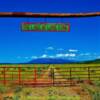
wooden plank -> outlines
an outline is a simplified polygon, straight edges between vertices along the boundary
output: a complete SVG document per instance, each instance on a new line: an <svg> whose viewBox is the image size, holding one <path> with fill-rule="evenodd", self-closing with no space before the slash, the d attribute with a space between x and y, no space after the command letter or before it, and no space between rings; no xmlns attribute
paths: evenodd
<svg viewBox="0 0 100 100"><path fill-rule="evenodd" d="M57 17L55 18L60 17L70 17L68 18L73 17L91 17L100 16L100 12L96 12L84 13L39 13L25 12L0 12L0 17L37 17L35 18L41 17L45 17L43 18L48 17Z"/></svg>

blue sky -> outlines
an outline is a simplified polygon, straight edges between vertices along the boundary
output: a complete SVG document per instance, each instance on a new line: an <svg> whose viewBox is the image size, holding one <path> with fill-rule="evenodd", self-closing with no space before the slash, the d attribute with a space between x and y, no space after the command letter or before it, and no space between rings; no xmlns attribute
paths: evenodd
<svg viewBox="0 0 100 100"><path fill-rule="evenodd" d="M64 58L76 60L88 60L93 59L100 58L100 17L93 17L91 18L41 18L0 18L0 62L25 62L32 60L32 59L49 57L54 58L54 57L59 58ZM5 0L1 2L0 3L0 12L12 12L10 11L17 12L31 12L40 13L44 12L51 13L66 13L85 12L96 12L100 11L100 5L99 7L100 1L98 0L27 0L20 0L20 2L17 1L19 0ZM70 32L22 32L20 28L22 22L59 22L70 23L71 28Z"/></svg>

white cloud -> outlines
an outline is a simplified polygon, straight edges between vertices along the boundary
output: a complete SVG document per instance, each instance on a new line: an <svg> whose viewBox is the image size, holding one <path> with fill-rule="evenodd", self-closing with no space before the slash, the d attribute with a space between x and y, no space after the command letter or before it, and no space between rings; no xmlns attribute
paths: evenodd
<svg viewBox="0 0 100 100"><path fill-rule="evenodd" d="M64 57L64 54L56 54L56 57Z"/></svg>
<svg viewBox="0 0 100 100"><path fill-rule="evenodd" d="M76 49L70 49L67 51L72 52L78 52L78 50Z"/></svg>
<svg viewBox="0 0 100 100"><path fill-rule="evenodd" d="M55 56L47 56L50 58L55 58Z"/></svg>
<svg viewBox="0 0 100 100"><path fill-rule="evenodd" d="M44 54L40 57L42 58L46 58L49 57L45 54Z"/></svg>
<svg viewBox="0 0 100 100"><path fill-rule="evenodd" d="M77 54L71 53L67 54L69 53L65 54L65 57L75 57L76 55Z"/></svg>
<svg viewBox="0 0 100 100"><path fill-rule="evenodd" d="M41 56L37 58L55 58L55 56L51 55L50 56L46 54L44 54Z"/></svg>
<svg viewBox="0 0 100 100"><path fill-rule="evenodd" d="M45 49L49 50L54 50L54 48L52 47L49 47Z"/></svg>
<svg viewBox="0 0 100 100"><path fill-rule="evenodd" d="M73 53L68 55L71 57L75 57L77 55Z"/></svg>
<svg viewBox="0 0 100 100"><path fill-rule="evenodd" d="M68 53L66 54L56 54L56 57L75 57L77 55L73 53Z"/></svg>
<svg viewBox="0 0 100 100"><path fill-rule="evenodd" d="M65 57L67 57L71 54L65 54Z"/></svg>

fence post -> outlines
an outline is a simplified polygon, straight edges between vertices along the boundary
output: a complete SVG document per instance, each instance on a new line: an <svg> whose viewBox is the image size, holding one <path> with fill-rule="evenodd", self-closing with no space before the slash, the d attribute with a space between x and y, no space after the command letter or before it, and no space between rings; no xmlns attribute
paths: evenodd
<svg viewBox="0 0 100 100"><path fill-rule="evenodd" d="M34 68L34 81L36 84L37 80L37 70L35 66Z"/></svg>
<svg viewBox="0 0 100 100"><path fill-rule="evenodd" d="M13 81L13 71L12 73L12 83Z"/></svg>
<svg viewBox="0 0 100 100"><path fill-rule="evenodd" d="M3 67L3 72L4 78L3 82L5 86L6 84L6 67Z"/></svg>
<svg viewBox="0 0 100 100"><path fill-rule="evenodd" d="M88 67L88 78L90 82L90 77L91 79L90 74L90 67Z"/></svg>
<svg viewBox="0 0 100 100"><path fill-rule="evenodd" d="M52 79L52 83L53 87L55 84L54 80L55 80L54 72L54 68L51 69Z"/></svg>
<svg viewBox="0 0 100 100"><path fill-rule="evenodd" d="M70 87L72 84L72 78L71 67L70 68Z"/></svg>
<svg viewBox="0 0 100 100"><path fill-rule="evenodd" d="M21 67L18 67L18 81L20 85L21 82Z"/></svg>

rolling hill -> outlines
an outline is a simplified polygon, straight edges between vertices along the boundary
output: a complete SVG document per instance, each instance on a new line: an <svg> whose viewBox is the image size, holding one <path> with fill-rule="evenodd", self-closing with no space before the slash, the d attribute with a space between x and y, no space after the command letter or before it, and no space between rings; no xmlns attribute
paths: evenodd
<svg viewBox="0 0 100 100"><path fill-rule="evenodd" d="M100 63L100 59L94 59L96 60L84 61L79 63L84 63L88 64L92 63L90 64L99 64Z"/></svg>

